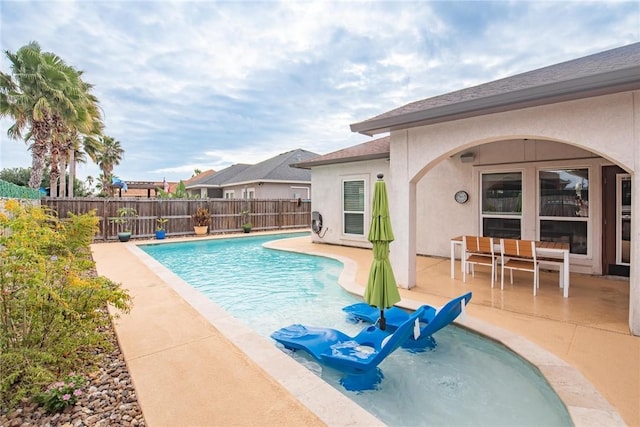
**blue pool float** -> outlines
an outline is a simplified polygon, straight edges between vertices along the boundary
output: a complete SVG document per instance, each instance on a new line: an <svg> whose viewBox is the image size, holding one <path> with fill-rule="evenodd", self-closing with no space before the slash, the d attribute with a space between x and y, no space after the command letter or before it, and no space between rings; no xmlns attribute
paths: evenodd
<svg viewBox="0 0 640 427"><path fill-rule="evenodd" d="M312 327L299 324L294 324L280 329L272 333L271 337L286 348L292 350L304 350L321 363L350 375L341 380L342 385L351 390L363 390L375 388L383 376L377 366L388 356L413 335L420 333L419 320L425 310L421 307L409 316L392 332L388 330L382 331L375 325L370 325L366 327L354 337L332 328Z"/></svg>
<svg viewBox="0 0 640 427"><path fill-rule="evenodd" d="M441 308L438 309L428 305L421 306L424 310L419 320L420 324L420 335L418 339L412 338L401 344L403 347L411 351L421 351L435 347L436 343L432 336L438 331L454 321L461 313L472 297L472 293L469 292L451 300ZM343 308L347 315L349 320L356 322L361 321L375 324L378 320L380 315L380 309L363 302L350 305ZM392 331L398 328L411 315L406 311L395 306L384 310L387 328L388 330Z"/></svg>

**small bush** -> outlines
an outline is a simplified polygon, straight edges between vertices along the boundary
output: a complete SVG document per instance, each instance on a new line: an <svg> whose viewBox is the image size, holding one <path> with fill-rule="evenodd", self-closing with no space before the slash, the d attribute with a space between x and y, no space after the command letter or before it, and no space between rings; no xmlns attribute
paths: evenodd
<svg viewBox="0 0 640 427"><path fill-rule="evenodd" d="M66 372L91 369L98 348L108 349L110 344L106 336L99 331L112 325L104 309L110 304L126 313L130 307L130 297L119 285L106 278L94 275L95 265L91 257L89 244L98 229L98 219L93 212L59 220L46 208L21 206L13 199L5 204L6 213L0 213L0 374L0 407L11 407L23 398L36 395Z"/></svg>
<svg viewBox="0 0 640 427"><path fill-rule="evenodd" d="M204 208L198 207L196 211L196 213L192 214L192 217L194 221L195 226L208 226L210 223L210 215L208 209Z"/></svg>
<svg viewBox="0 0 640 427"><path fill-rule="evenodd" d="M47 411L52 412L60 412L69 406L74 406L78 399L83 393L82 388L87 380L82 376L72 373L62 381L50 384L45 392L38 394L35 398L36 402L44 406Z"/></svg>

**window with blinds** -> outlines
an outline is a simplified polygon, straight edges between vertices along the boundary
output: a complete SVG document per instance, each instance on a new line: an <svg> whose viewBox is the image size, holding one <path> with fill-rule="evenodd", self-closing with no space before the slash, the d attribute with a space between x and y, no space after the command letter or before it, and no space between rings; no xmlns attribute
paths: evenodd
<svg viewBox="0 0 640 427"><path fill-rule="evenodd" d="M365 180L351 180L349 181L343 181L343 230L344 234L360 235L364 235L365 196Z"/></svg>
<svg viewBox="0 0 640 427"><path fill-rule="evenodd" d="M483 173L481 177L482 202L481 206L482 214L482 230L483 236L494 237L514 238L519 239L521 235L522 205L522 173L517 171L512 172L494 173Z"/></svg>

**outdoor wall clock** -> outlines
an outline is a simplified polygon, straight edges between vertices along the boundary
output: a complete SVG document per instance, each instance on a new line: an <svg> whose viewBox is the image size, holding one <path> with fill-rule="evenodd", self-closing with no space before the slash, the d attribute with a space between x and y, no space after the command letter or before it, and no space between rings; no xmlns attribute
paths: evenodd
<svg viewBox="0 0 640 427"><path fill-rule="evenodd" d="M456 192L454 197L456 202L462 204L467 202L469 197L468 193L465 191L461 190Z"/></svg>

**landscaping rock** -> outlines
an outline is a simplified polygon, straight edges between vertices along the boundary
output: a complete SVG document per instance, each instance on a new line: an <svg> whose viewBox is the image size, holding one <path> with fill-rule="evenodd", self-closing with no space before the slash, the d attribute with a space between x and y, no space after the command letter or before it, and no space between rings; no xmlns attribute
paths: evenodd
<svg viewBox="0 0 640 427"><path fill-rule="evenodd" d="M86 384L83 388L84 394L79 398L73 407L67 407L61 414L50 414L40 407L28 400L24 400L19 406L9 413L0 413L0 426L15 427L30 427L34 426L53 427L79 427L146 426L127 367L117 342L113 329L104 332L109 334L113 345L113 351L100 355L103 359L99 364L100 370L94 374L90 374Z"/></svg>

